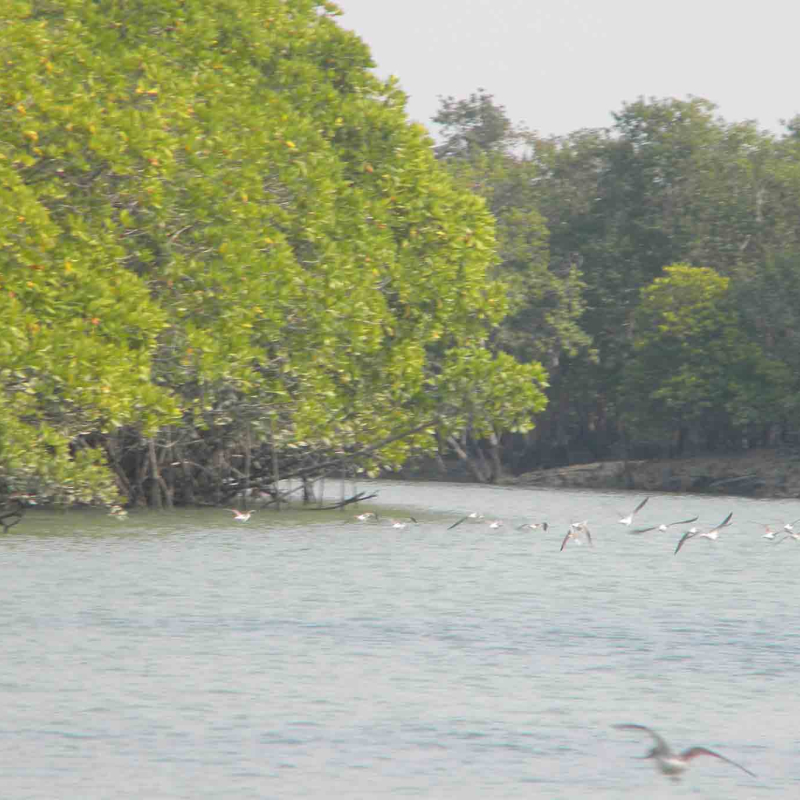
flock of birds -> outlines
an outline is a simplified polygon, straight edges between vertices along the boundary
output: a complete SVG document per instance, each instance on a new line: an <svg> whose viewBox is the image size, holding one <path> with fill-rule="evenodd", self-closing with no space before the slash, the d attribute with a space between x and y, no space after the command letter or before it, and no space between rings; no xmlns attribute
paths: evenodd
<svg viewBox="0 0 800 800"><path fill-rule="evenodd" d="M749 769L715 751L702 746L694 746L679 752L672 749L663 737L653 729L640 724L627 723L615 725L616 729L649 735L654 744L641 759L653 759L658 770L673 780L679 779L695 758L702 756L712 757L735 767L752 777L757 777ZM693 524L698 520L697 516L691 518L642 527L633 527L636 517L649 501L650 497L646 497L629 513L619 515L618 523L628 527L631 534L644 534L652 531L667 532L670 528L688 525L693 525L683 532L675 548L675 555L692 539L705 538L714 541L719 537L721 531L732 524L733 511L718 524L705 530ZM800 531L796 531L794 527L800 519L775 527L762 523L756 523L764 526L763 538L779 543L787 539L800 540ZM584 541L593 546L588 520L571 523L559 549L563 551L569 542L580 544ZM480 512L472 512L453 522L447 529L451 530L464 523L482 523L493 529L504 527L504 521L499 519L488 519ZM547 531L550 526L547 521L535 521L516 526L517 530ZM361 523L375 523L382 520L376 512L366 511L355 516L354 521ZM404 528L410 524L419 524L413 516L405 520L389 518L389 522L393 528ZM254 512L231 509L236 521L247 522Z"/></svg>
<svg viewBox="0 0 800 800"><path fill-rule="evenodd" d="M717 540L722 529L732 524L733 511L729 513L719 524L705 530L693 524L698 520L697 516L685 519L645 527L631 528L638 513L644 508L650 498L645 496L630 513L621 515L617 522L630 528L630 534L642 534L654 531L663 533L676 526L693 525L682 534L674 550L675 556L687 542L695 538L705 538L713 541ZM755 523L762 525L765 531L762 538L780 543L788 538L800 542L800 530L794 530L800 518L777 527L763 523ZM588 520L571 523L561 543L560 549L562 552L570 541L580 545L585 539L589 546L594 546ZM491 530L503 527L505 523L500 519L488 519L480 512L471 512L451 524L447 530L451 530L463 523L485 523ZM549 526L547 521L534 521L515 526L517 530L548 531ZM355 522L379 522L380 518L376 512L367 511L354 516ZM418 522L413 516L405 520L389 518L390 527L401 529ZM247 522L255 512L251 510L241 511L237 509L230 509L234 516L234 521Z"/></svg>
<svg viewBox="0 0 800 800"><path fill-rule="evenodd" d="M703 538L714 541L718 539L721 531L732 524L733 512L729 513L719 524L708 528L702 528L692 524L698 521L697 516L685 519L639 527L633 527L636 517L648 502L650 498L645 496L628 514L620 514L617 522L629 528L629 533L639 535L654 531L664 533L675 527L692 525L681 534L673 553L677 555L686 543L696 538ZM800 519L774 527L769 524L757 523L765 529L762 538L779 543L788 539L800 542L800 530L794 530ZM585 541L589 546L594 546L588 520L571 522L565 535L561 541L560 550L564 550L568 543L581 544ZM372 510L355 515L354 520L359 523L367 523L388 522L393 528L401 529L413 524L420 524L413 516L406 519L382 518ZM452 523L446 530L451 530L464 523L486 524L491 529L498 529L506 525L502 519L487 518L480 512L471 512ZM540 520L525 523L515 526L515 530L546 531L551 527L547 521ZM253 511L243 511L231 509L235 521L246 522L252 518Z"/></svg>

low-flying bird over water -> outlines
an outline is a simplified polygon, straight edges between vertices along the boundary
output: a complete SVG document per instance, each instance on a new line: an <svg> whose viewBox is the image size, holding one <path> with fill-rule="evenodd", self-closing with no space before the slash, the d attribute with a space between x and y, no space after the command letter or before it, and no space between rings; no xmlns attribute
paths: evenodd
<svg viewBox="0 0 800 800"><path fill-rule="evenodd" d="M517 527L517 530L521 530L525 529L534 530L543 529L541 530L548 531L548 522L539 522L537 523L526 523L521 525Z"/></svg>
<svg viewBox="0 0 800 800"><path fill-rule="evenodd" d="M236 509L230 509L234 516L234 521L246 522L249 520L254 512L252 511L240 511Z"/></svg>
<svg viewBox="0 0 800 800"><path fill-rule="evenodd" d="M645 497L634 509L630 514L621 517L618 521L620 523L627 526L631 525L635 516L643 507L648 501L650 497Z"/></svg>
<svg viewBox="0 0 800 800"><path fill-rule="evenodd" d="M655 530L662 532L666 532L669 527L686 524L694 522L699 518L696 515L695 517L688 519L646 528L635 529L630 532L633 534L640 534Z"/></svg>
<svg viewBox="0 0 800 800"><path fill-rule="evenodd" d="M448 527L448 531L456 527L465 521L470 522L479 522L484 520L484 515L477 512L471 512L471 513L463 517Z"/></svg>
<svg viewBox="0 0 800 800"><path fill-rule="evenodd" d="M568 541L572 539L578 544L581 544L581 537L585 536L589 545L593 546L591 535L588 526L588 520L584 520L584 521L571 524L567 533L562 542L560 550L563 551Z"/></svg>
<svg viewBox="0 0 800 800"><path fill-rule="evenodd" d="M364 512L355 516L355 519L360 522L375 521L379 518L376 513L369 511L371 512Z"/></svg>
<svg viewBox="0 0 800 800"><path fill-rule="evenodd" d="M716 752L703 747L694 746L679 753L674 751L660 735L650 728L637 724L618 724L613 727L620 730L627 730L647 733L654 740L655 745L642 759L655 759L659 770L673 780L678 780L682 774L687 770L692 760L699 756L710 756L737 767L752 777L756 777L754 773L737 763Z"/></svg>
<svg viewBox="0 0 800 800"><path fill-rule="evenodd" d="M800 518L792 522L784 524L782 528L784 532L790 535L795 534L794 527L795 524L800 521Z"/></svg>
<svg viewBox="0 0 800 800"><path fill-rule="evenodd" d="M729 525L732 517L731 511L724 520L717 526L707 531L700 531L692 529L686 532L679 541L674 553L677 554L685 542L692 538L699 537L707 538L711 540L716 540L721 529Z"/></svg>
<svg viewBox="0 0 800 800"><path fill-rule="evenodd" d="M765 531L761 537L770 540L774 540L777 534L777 532L773 529L771 525L762 523L756 523L763 527Z"/></svg>
<svg viewBox="0 0 800 800"><path fill-rule="evenodd" d="M413 517L409 517L408 520L402 520L392 519L390 520L392 528L399 529L405 528L409 524L418 524L418 521Z"/></svg>

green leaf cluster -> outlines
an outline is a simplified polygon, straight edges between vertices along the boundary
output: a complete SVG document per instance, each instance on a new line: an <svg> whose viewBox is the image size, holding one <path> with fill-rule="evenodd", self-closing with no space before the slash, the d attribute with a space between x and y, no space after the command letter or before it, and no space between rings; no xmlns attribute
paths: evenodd
<svg viewBox="0 0 800 800"><path fill-rule="evenodd" d="M791 382L789 373L779 361L769 358L743 328L741 315L731 303L730 279L720 276L712 269L676 264L664 268L663 275L642 289L634 320L633 352L624 372L623 393L626 398L626 420L634 434L644 440L668 438L672 432L686 438L715 430L719 436L731 435L751 425L761 425L781 414L781 403Z"/></svg>
<svg viewBox="0 0 800 800"><path fill-rule="evenodd" d="M475 369L509 401L483 405L482 417L498 425L525 426L543 400L529 369L509 359L487 374L475 356L509 310L505 288L490 275L495 249L494 223L483 201L454 183L435 162L427 132L405 120L404 97L394 82L374 78L369 50L356 36L337 25L335 4L310 0L115 0L14 3L0 14L4 46L0 104L0 314L7 331L0 344L0 391L6 412L0 462L8 483L21 473L15 442L31 439L24 470L41 492L56 495L59 481L47 476L47 459L57 459L91 495L97 460L79 464L78 453L105 451L114 469L118 489L135 501L186 501L210 474L216 486L242 471L231 462L246 444L255 449L252 469L266 472L276 450L286 471L340 454L368 451L364 468L400 464L410 451L435 446L435 420L467 419L467 401L449 387L450 374Z"/></svg>

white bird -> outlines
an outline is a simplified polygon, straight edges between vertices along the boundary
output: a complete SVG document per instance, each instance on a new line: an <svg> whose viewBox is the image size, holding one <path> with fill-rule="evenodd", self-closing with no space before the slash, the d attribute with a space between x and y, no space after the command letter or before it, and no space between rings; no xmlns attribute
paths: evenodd
<svg viewBox="0 0 800 800"><path fill-rule="evenodd" d="M627 526L631 525L634 518L637 513L648 501L650 497L645 497L634 509L631 513L626 516L621 517L618 521L620 523Z"/></svg>
<svg viewBox="0 0 800 800"><path fill-rule="evenodd" d="M110 506L108 513L111 516L121 520L126 518L128 514L127 510L117 504L115 504Z"/></svg>
<svg viewBox="0 0 800 800"><path fill-rule="evenodd" d="M362 522L371 521L375 521L378 519L377 515L373 512L365 512L355 516L355 520Z"/></svg>
<svg viewBox="0 0 800 800"><path fill-rule="evenodd" d="M484 520L484 515L477 512L471 512L471 513L463 517L448 527L448 531L452 529L466 521L473 522L479 522Z"/></svg>
<svg viewBox="0 0 800 800"><path fill-rule="evenodd" d="M490 528L495 529L499 528L503 526L503 521L498 519L495 519L488 524Z"/></svg>
<svg viewBox="0 0 800 800"><path fill-rule="evenodd" d="M585 521L572 523L571 524L568 531L562 542L560 551L563 551L568 541L572 539L579 545L581 542L581 536L586 536L587 541L590 546L593 546L591 535L588 526L588 520L583 520Z"/></svg>
<svg viewBox="0 0 800 800"><path fill-rule="evenodd" d="M689 768L691 760L699 756L710 756L737 767L752 777L757 777L754 773L737 763L716 752L703 747L694 746L679 753L674 751L660 735L653 730L645 726L636 724L618 724L613 727L622 730L629 730L645 732L654 739L655 745L646 755L640 758L648 759L652 758L656 759L660 771L674 780L678 780L683 772Z"/></svg>
<svg viewBox="0 0 800 800"><path fill-rule="evenodd" d="M230 509L234 515L234 521L246 522L249 520L254 512L252 511L245 511L243 512L236 509Z"/></svg>
<svg viewBox="0 0 800 800"><path fill-rule="evenodd" d="M406 527L410 523L418 524L417 520L413 517L409 517L408 521L393 519L390 520L392 528L398 529L402 529Z"/></svg>
<svg viewBox="0 0 800 800"><path fill-rule="evenodd" d="M526 523L518 526L517 530L529 529L530 530L537 530L541 528L542 530L547 531L548 529L548 522L540 522L538 523Z"/></svg>
<svg viewBox="0 0 800 800"><path fill-rule="evenodd" d="M774 540L777 534L777 532L768 524L758 523L763 525L765 532L761 537L770 540Z"/></svg>
<svg viewBox="0 0 800 800"><path fill-rule="evenodd" d="M779 540L776 544L778 544L785 540L790 538L796 541L800 541L800 532L791 531L785 536Z"/></svg>
<svg viewBox="0 0 800 800"><path fill-rule="evenodd" d="M688 519L646 528L635 529L630 532L633 534L639 534L648 532L653 530L657 530L661 532L666 532L669 527L686 524L694 522L699 518L696 515L695 517Z"/></svg>
<svg viewBox="0 0 800 800"><path fill-rule="evenodd" d="M707 538L711 540L716 540L721 529L729 525L732 517L731 511L724 520L717 526L705 532L694 529L688 531L684 533L677 546L674 552L676 555L685 542L692 538L699 537Z"/></svg>
<svg viewBox="0 0 800 800"><path fill-rule="evenodd" d="M790 535L794 533L794 526L800 519L797 519L790 523L783 524L783 529L786 533Z"/></svg>

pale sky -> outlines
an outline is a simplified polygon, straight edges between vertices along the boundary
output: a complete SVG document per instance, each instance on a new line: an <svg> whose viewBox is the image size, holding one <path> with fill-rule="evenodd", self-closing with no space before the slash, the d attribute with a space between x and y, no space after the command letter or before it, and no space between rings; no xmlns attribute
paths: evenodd
<svg viewBox="0 0 800 800"><path fill-rule="evenodd" d="M480 87L492 94L514 123L524 124L543 135L561 135L583 128L611 126L613 112L640 97L702 97L715 103L726 122L756 120L760 127L780 133L780 121L800 113L800 2L796 0L562 0L335 0L344 13L338 20L342 27L355 31L370 48L380 76L396 75L408 97L409 118L428 124L438 108L440 95L462 99Z"/></svg>

